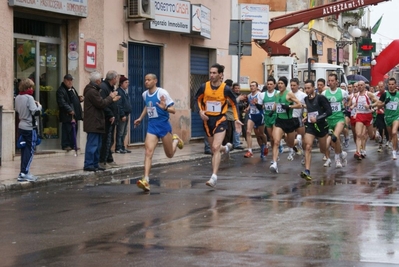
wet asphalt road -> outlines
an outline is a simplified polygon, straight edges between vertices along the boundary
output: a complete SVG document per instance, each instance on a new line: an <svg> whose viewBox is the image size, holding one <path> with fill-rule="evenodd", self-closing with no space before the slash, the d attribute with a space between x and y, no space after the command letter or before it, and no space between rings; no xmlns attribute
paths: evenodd
<svg viewBox="0 0 399 267"><path fill-rule="evenodd" d="M104 179L88 180L83 183L43 188L25 192L0 195L0 266L283 266L399 266L399 200L397 176L399 172L398 161L391 161L390 151L378 154L375 146L370 145L368 158L358 163L352 158L353 152L348 153L349 165L345 169L324 168L321 154L315 152L312 170L313 182L307 183L298 176L302 168L299 155L293 162L286 161L287 153L282 154L279 164L280 174L271 174L268 169L271 156L265 161L259 160L257 152L253 159L244 159L241 154L235 154L221 164L217 189L206 188L205 183L211 174L210 159L153 169L151 179L151 194L144 194L134 185L141 173L135 173L120 177L108 177Z"/></svg>

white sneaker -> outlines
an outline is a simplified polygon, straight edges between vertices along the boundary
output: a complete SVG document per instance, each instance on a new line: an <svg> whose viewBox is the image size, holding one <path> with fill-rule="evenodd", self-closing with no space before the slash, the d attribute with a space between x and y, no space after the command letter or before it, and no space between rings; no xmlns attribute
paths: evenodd
<svg viewBox="0 0 399 267"><path fill-rule="evenodd" d="M331 159L327 158L326 161L323 166L326 167L330 167L331 165Z"/></svg>
<svg viewBox="0 0 399 267"><path fill-rule="evenodd" d="M278 163L274 162L270 165L270 168L269 168L271 172L273 172L278 173L278 169L277 164Z"/></svg>
<svg viewBox="0 0 399 267"><path fill-rule="evenodd" d="M392 151L392 159L395 160L397 159L397 152L396 151Z"/></svg>
<svg viewBox="0 0 399 267"><path fill-rule="evenodd" d="M341 156L341 162L343 167L345 167L347 164L347 152L343 151L342 152L340 156Z"/></svg>
<svg viewBox="0 0 399 267"><path fill-rule="evenodd" d="M335 162L336 166L336 168L342 168L343 167L341 161L341 159L337 159Z"/></svg>
<svg viewBox="0 0 399 267"><path fill-rule="evenodd" d="M298 151L297 154L299 155L303 155L304 153L302 145L302 136L300 135L298 135L297 138L298 143L297 143L296 147Z"/></svg>
<svg viewBox="0 0 399 267"><path fill-rule="evenodd" d="M17 181L22 182L26 181L31 182L36 182L38 178L38 177L35 176L30 173L26 174L22 173L20 173L17 179Z"/></svg>
<svg viewBox="0 0 399 267"><path fill-rule="evenodd" d="M217 183L217 177L216 175L212 175L210 179L206 182L206 185L211 187L215 187Z"/></svg>
<svg viewBox="0 0 399 267"><path fill-rule="evenodd" d="M225 153L228 154L229 154L233 147L234 146L230 143L227 143L225 146Z"/></svg>
<svg viewBox="0 0 399 267"><path fill-rule="evenodd" d="M328 158L324 155L323 157L323 161L326 161L327 159Z"/></svg>

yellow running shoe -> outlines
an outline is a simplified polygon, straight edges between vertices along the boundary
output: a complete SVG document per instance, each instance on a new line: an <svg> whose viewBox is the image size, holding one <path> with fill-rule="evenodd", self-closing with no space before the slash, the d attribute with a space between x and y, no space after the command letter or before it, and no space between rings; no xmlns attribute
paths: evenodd
<svg viewBox="0 0 399 267"><path fill-rule="evenodd" d="M182 139L176 134L173 134L173 140L178 140L177 146L180 150L181 149L184 147L184 143Z"/></svg>
<svg viewBox="0 0 399 267"><path fill-rule="evenodd" d="M137 181L137 186L145 192L149 192L150 190L150 186L148 182L143 178L143 179Z"/></svg>

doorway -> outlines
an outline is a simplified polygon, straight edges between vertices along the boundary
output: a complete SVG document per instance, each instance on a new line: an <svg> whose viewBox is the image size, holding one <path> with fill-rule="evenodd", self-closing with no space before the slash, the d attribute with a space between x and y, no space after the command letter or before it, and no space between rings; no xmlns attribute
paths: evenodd
<svg viewBox="0 0 399 267"><path fill-rule="evenodd" d="M58 107L56 97L56 93L61 81L61 63L60 52L61 38L34 36L14 33L14 71L15 83L14 94L18 94L18 90L17 85L18 81L25 78L29 78L33 80L35 84L35 89L34 98L40 102L43 108L41 118L39 121L39 134L43 137L42 144L36 148L38 151L60 149L60 137L58 113Z"/></svg>

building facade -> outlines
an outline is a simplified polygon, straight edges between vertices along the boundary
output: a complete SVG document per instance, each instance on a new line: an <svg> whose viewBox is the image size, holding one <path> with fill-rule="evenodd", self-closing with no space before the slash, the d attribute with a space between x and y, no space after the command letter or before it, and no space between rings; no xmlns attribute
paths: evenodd
<svg viewBox="0 0 399 267"><path fill-rule="evenodd" d="M15 146L18 122L14 109L15 80L29 77L36 82L35 97L43 106L41 130L44 140L37 150L44 152L61 153L60 124L58 118L58 107L56 101L56 92L65 74L70 73L74 78L74 86L81 95L91 72L96 70L105 75L108 70L114 70L128 77L130 82L129 93L133 108L131 122L141 114L143 103L141 95L144 90L144 77L146 73L155 73L158 77L158 86L165 88L175 101L176 114L171 116L172 128L187 142L192 138L204 136L195 105L194 96L201 83L207 81L210 65L217 62L226 66L226 79L231 73L231 58L228 54L229 25L231 5L230 1L195 0L191 1L170 0L152 1L146 6L147 1L135 0L11 0L0 3L0 14L3 23L0 32L3 42L3 48L0 52L3 74L0 83L0 104L3 108L2 133L2 147L1 152L3 160L12 160L18 152ZM131 144L144 142L146 130L144 126L130 129L127 142ZM80 124L78 136L79 147L84 148L86 136Z"/></svg>

